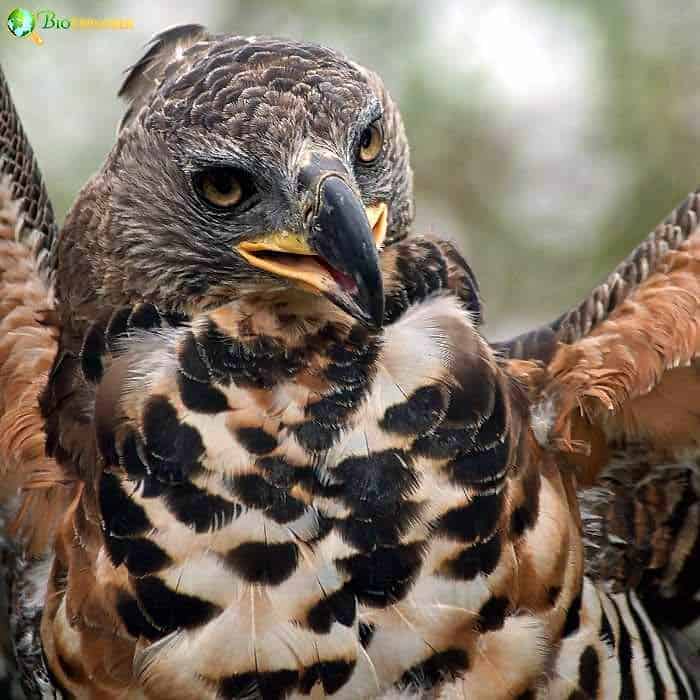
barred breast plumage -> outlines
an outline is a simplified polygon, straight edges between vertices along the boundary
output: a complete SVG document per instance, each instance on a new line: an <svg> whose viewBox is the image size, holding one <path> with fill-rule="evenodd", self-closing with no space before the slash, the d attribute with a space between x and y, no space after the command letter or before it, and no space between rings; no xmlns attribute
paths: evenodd
<svg viewBox="0 0 700 700"><path fill-rule="evenodd" d="M441 247L411 238L384 262L389 289L412 289L421 280L424 300L394 307L380 335L304 304L300 309L289 301L267 314L236 304L174 327L150 305L118 311L105 330L94 326L81 356L85 373L98 383L95 406L97 435L107 469L95 479L96 513L71 517L53 573L52 591L79 575L85 556L100 564L72 597L70 589L49 608L50 661L68 688L86 672L75 674L90 659L89 676L101 679L100 691L118 694L136 682L146 697L285 698L324 694L352 698L432 691L443 697L643 697L651 690L692 698L691 684L673 649L652 625L634 593L610 594L584 576L583 548L573 485L552 452L540 449L530 430L526 389L497 362L460 300L424 279L450 280ZM116 631L124 644L124 666L115 665L113 641ZM412 279L403 279L394 262L409 260ZM93 531L75 543L76 520ZM89 614L92 625L75 623Z"/></svg>
<svg viewBox="0 0 700 700"><path fill-rule="evenodd" d="M283 697L323 691L342 697L372 697L394 685L425 687L474 668L478 684L521 691L540 676L542 642L563 624L582 550L574 547L553 558L537 554L532 540L548 522L539 523L540 474L526 458L525 402L519 387L501 372L457 297L428 294L422 304L390 310L396 318L380 335L302 302L301 310L289 301L267 314L238 303L171 329L151 306L114 316L103 344L93 327L81 359L88 375L100 378L95 404L97 435L108 468L96 479L97 510L105 532L79 538L83 544L93 539L100 570L73 601L69 591L49 614L55 647L47 653L68 688L89 653L92 676L119 685L120 673L130 680L130 655L123 670L94 652L118 622L122 635L151 643L135 652L136 679L150 698L166 692L177 697ZM566 516L562 481L553 471L544 496L560 524L549 535L575 543L575 522ZM77 576L82 556L75 557L75 517L65 538L66 556L54 565L55 588ZM529 639L519 670L505 681L491 667L517 639ZM394 260L440 249L415 240L401 245ZM94 620L114 621L107 628L67 623L89 609ZM516 562L531 569L532 579L519 591ZM86 348L103 347L113 350L103 362ZM446 267L438 257L436 280L446 279ZM480 650L484 630L493 641Z"/></svg>

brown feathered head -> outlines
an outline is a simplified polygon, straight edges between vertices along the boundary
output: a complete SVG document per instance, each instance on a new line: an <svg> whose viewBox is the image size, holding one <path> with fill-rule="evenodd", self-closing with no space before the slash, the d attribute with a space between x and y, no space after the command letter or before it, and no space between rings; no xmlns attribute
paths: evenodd
<svg viewBox="0 0 700 700"><path fill-rule="evenodd" d="M130 69L120 93L131 103L119 129L117 142L100 171L82 191L69 214L57 248L57 293L65 313L86 320L97 317L102 308L146 299L167 310L189 312L218 305L244 294L260 295L295 288L326 297L354 317L370 325L381 325L384 300L377 251L406 235L413 217L412 182L407 143L400 115L378 76L325 47L274 38L210 35L199 25L173 28L156 37L145 56Z"/></svg>

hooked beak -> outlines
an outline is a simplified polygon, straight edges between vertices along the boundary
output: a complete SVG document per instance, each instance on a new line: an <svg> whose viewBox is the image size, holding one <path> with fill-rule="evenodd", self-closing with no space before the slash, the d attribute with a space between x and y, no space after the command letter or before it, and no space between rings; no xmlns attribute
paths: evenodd
<svg viewBox="0 0 700 700"><path fill-rule="evenodd" d="M382 245L387 231L387 205L382 203L366 208L344 179L345 171L340 164L332 169L321 168L317 159L302 169L299 180L313 193L314 203L305 232L276 231L239 244L236 249L249 264L271 273L294 281L297 286L317 294L322 294L353 317L372 328L380 328L383 322L384 308L383 285L377 251Z"/></svg>

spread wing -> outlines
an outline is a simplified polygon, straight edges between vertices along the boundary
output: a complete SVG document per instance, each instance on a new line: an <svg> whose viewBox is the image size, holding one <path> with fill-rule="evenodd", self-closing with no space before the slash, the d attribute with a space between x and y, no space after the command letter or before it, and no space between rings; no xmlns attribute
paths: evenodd
<svg viewBox="0 0 700 700"><path fill-rule="evenodd" d="M48 254L57 233L57 228L51 203L32 149L27 139L15 108L4 73L0 66L0 178L2 178L4 190L3 203L3 224L11 226L13 230L12 237L26 245L37 259L37 265L44 275L47 268ZM13 201L15 209L10 208ZM9 234L2 237L8 238Z"/></svg>
<svg viewBox="0 0 700 700"><path fill-rule="evenodd" d="M26 533L36 546L41 548L62 505L64 477L54 462L45 456L44 422L39 410L38 397L46 382L57 348L58 331L52 310L50 251L57 229L51 205L35 158L16 113L5 77L0 69L0 388L0 472L2 476L1 501L13 495L18 487L26 489L24 507L37 509L32 519L36 527Z"/></svg>
<svg viewBox="0 0 700 700"><path fill-rule="evenodd" d="M609 450L619 444L639 443L668 458L690 451L697 451L700 440L700 376L697 358L700 347L700 238L697 215L700 197L694 193L588 300L563 318L558 333L561 340L548 365L549 383L548 394L557 397L558 413L554 429L555 438L574 448L577 440L586 442L592 449L583 461L582 483L592 483L610 460Z"/></svg>
<svg viewBox="0 0 700 700"><path fill-rule="evenodd" d="M52 531L67 501L66 479L54 461L46 457L44 425L37 399L47 380L57 348L58 331L52 314L50 251L57 229L50 201L34 156L16 113L4 74L0 67L0 508L2 572L0 595L4 604L0 621L0 642L5 658L1 659L4 675L20 677L28 697L38 697L47 680L40 654L38 632L16 603L23 594L20 583L24 562L12 545L12 533L5 530L7 520L16 509L18 488L22 494L14 534L23 536L32 554L46 551ZM31 665L32 676L18 672L15 661L21 666ZM0 682L10 697L15 697L4 677ZM12 648L21 637L21 644Z"/></svg>
<svg viewBox="0 0 700 700"><path fill-rule="evenodd" d="M524 333L509 340L493 343L493 347L505 358L520 360L551 361L559 343L574 344L586 337L602 323L619 313L620 306L632 295L658 282L658 278L650 279L658 273L663 274L670 260L674 259L676 252L695 234L697 226L700 189L692 193L657 226L613 272L582 301L550 323Z"/></svg>
<svg viewBox="0 0 700 700"><path fill-rule="evenodd" d="M513 365L523 367L521 360L539 362L539 369L533 373L539 401L533 420L544 442L563 455L577 470L588 548L588 572L619 587L638 587L664 603L651 605L670 621L670 609L684 609L685 623L691 619L689 604L700 587L699 558L700 507L697 458L700 441L700 238L698 227L700 193L692 193L589 297L554 322L498 346Z"/></svg>

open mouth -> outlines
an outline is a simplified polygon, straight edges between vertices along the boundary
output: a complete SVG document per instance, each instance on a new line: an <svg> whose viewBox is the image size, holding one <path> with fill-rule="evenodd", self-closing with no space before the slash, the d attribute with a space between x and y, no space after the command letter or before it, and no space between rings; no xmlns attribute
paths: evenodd
<svg viewBox="0 0 700 700"><path fill-rule="evenodd" d="M245 260L252 265L273 274L294 280L302 287L317 293L327 293L338 287L348 294L357 293L357 284L351 276L333 267L313 251L303 236L285 231L281 231L266 235L254 241L244 241L236 248ZM387 204L380 204L365 208L376 249L380 249L385 239L387 227Z"/></svg>

